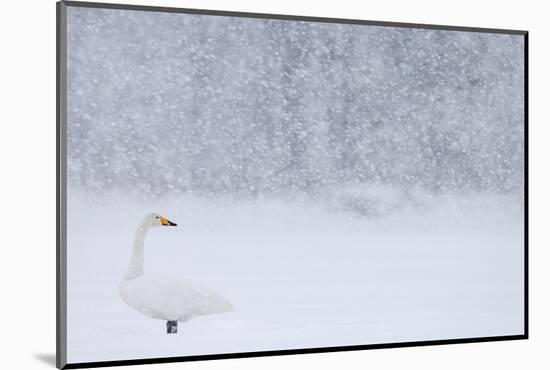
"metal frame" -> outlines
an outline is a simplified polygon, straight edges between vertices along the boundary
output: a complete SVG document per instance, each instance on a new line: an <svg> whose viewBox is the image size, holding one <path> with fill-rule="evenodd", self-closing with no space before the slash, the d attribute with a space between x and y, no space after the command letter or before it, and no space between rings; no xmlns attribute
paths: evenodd
<svg viewBox="0 0 550 370"><path fill-rule="evenodd" d="M288 15L209 10L123 4L70 1L61 1L56 3L57 23L57 92L56 101L57 135L56 157L57 171L57 186L56 190L57 202L56 228L57 234L56 286L57 290L56 329L56 366L60 369L67 369L148 364L253 357L347 351L390 348L503 341L528 339L529 309L529 300L528 281L529 277L528 246L528 215L529 211L528 180L528 31L453 26L360 20ZM220 16L330 23L425 29L470 32L521 35L524 39L524 197L524 334L514 335L416 341L359 345L265 351L170 357L77 363L67 363L67 317L66 313L67 295L66 237L67 233L66 221L67 213L66 205L67 121L67 7L95 8Z"/></svg>
<svg viewBox="0 0 550 370"><path fill-rule="evenodd" d="M57 42L56 59L56 119L57 123L56 162L56 174L57 178L56 187L56 242L57 246L56 253L56 366L62 369L67 363L67 316L66 312L67 302L66 285L67 287L66 238L67 233L66 222L67 211L66 206L66 167L67 157L66 153L67 123L67 5L58 2L56 6L57 23L56 32Z"/></svg>

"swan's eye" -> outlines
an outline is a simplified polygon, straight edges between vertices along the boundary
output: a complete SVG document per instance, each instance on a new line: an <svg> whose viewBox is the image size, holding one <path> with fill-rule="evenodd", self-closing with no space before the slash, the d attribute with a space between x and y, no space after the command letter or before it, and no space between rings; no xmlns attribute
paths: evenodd
<svg viewBox="0 0 550 370"><path fill-rule="evenodd" d="M159 219L159 216L157 216L154 218Z"/></svg>

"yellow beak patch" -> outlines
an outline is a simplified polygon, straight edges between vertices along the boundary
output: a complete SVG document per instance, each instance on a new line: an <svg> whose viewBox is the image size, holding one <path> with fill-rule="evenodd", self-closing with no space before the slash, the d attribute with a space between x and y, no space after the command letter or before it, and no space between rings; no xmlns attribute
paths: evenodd
<svg viewBox="0 0 550 370"><path fill-rule="evenodd" d="M166 226L170 225L170 223L166 218L162 217L160 217L160 220L161 224Z"/></svg>

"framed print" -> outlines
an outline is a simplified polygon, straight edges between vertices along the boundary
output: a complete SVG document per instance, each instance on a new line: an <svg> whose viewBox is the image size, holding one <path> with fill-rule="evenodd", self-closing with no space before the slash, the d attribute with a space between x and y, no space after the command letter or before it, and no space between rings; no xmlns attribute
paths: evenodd
<svg viewBox="0 0 550 370"><path fill-rule="evenodd" d="M58 136L57 243L57 367L71 368L520 339L528 338L527 295L527 31L520 31L156 7L66 1L57 3L58 50L57 91Z"/></svg>

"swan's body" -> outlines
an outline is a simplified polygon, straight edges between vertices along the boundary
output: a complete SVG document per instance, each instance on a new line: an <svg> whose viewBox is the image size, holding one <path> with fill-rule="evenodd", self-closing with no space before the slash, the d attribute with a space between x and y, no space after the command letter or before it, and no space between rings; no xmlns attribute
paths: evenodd
<svg viewBox="0 0 550 370"><path fill-rule="evenodd" d="M119 286L120 295L123 301L131 307L143 314L152 318L166 320L177 328L177 322L184 322L198 316L227 312L233 309L230 303L220 295L184 279L174 279L144 274L143 269L143 253L145 236L149 228L162 225L167 226L177 226L169 221L155 214L148 214L137 230L134 241L133 251L128 271ZM168 327L168 332L175 332Z"/></svg>
<svg viewBox="0 0 550 370"><path fill-rule="evenodd" d="M150 277L144 275L134 279L124 279L120 284L120 294L124 302L141 313L152 318L173 321L185 322L194 317L204 315L227 312L232 309L231 305L221 296L216 293L197 286L197 285L182 279L176 280L158 277Z"/></svg>

